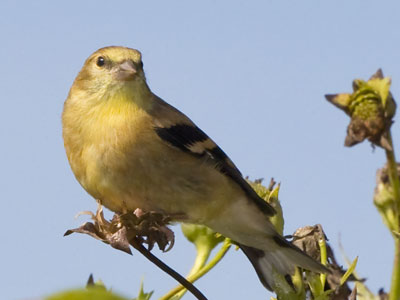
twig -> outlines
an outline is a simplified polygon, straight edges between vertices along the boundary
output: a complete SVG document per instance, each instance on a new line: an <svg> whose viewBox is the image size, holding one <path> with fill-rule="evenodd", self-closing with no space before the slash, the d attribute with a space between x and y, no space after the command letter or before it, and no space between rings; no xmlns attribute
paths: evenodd
<svg viewBox="0 0 400 300"><path fill-rule="evenodd" d="M199 300L207 300L207 298L191 283L178 273L163 262L154 255L143 246L140 242L134 239L129 243L149 260L166 273L176 280L190 292Z"/></svg>

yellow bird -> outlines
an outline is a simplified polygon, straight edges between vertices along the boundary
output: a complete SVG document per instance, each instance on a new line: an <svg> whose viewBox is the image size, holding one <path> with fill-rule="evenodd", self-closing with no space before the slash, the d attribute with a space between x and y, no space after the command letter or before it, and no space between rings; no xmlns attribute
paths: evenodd
<svg viewBox="0 0 400 300"><path fill-rule="evenodd" d="M140 208L144 211L155 211L170 216L176 221L205 225L235 241L249 258L264 286L270 290L274 288L273 269L284 275L294 273L296 266L319 272L326 272L326 268L292 245L276 232L268 217L275 214L274 209L256 194L227 155L200 129L186 116L154 94L147 85L140 51L128 48L112 46L100 49L89 57L73 83L64 107L62 118L64 143L68 159L76 178L87 192L112 211L122 213Z"/></svg>

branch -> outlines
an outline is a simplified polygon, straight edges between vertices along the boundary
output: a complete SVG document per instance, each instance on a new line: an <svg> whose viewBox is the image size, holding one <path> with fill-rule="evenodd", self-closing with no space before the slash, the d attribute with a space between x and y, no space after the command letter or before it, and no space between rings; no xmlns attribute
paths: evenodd
<svg viewBox="0 0 400 300"><path fill-rule="evenodd" d="M178 273L163 262L154 255L141 244L137 239L134 239L129 243L149 260L166 273L176 280L190 292L199 300L207 300L207 298L191 283Z"/></svg>

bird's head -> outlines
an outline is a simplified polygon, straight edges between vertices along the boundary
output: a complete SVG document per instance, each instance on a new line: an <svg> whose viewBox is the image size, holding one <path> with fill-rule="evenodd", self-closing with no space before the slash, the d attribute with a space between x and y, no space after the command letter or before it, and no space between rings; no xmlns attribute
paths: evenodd
<svg viewBox="0 0 400 300"><path fill-rule="evenodd" d="M74 84L80 89L90 93L90 92L97 93L102 90L115 91L126 88L131 89L140 89L147 88L146 81L143 69L143 65L140 52L134 49L123 47L112 46L99 49L88 58L77 77Z"/></svg>

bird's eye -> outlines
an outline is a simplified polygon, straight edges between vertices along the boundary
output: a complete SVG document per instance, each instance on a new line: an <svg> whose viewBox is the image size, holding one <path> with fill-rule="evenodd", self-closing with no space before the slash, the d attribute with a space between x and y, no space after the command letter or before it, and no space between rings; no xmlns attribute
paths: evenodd
<svg viewBox="0 0 400 300"><path fill-rule="evenodd" d="M143 68L143 63L144 62L140 61L139 66L142 70Z"/></svg>
<svg viewBox="0 0 400 300"><path fill-rule="evenodd" d="M97 58L96 65L100 67L101 67L105 65L105 61L104 57L100 56Z"/></svg>

